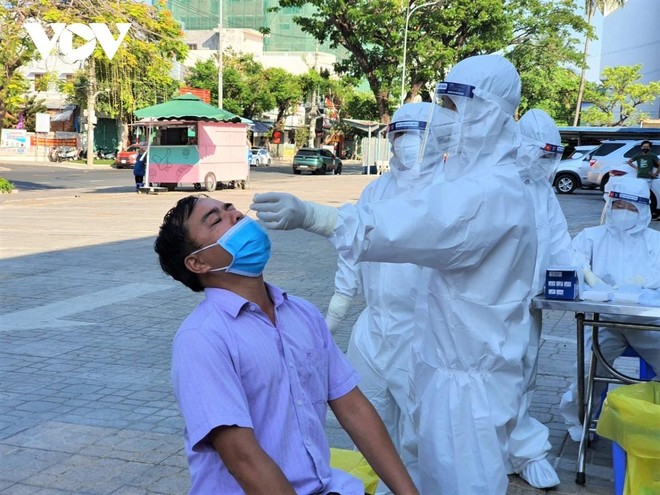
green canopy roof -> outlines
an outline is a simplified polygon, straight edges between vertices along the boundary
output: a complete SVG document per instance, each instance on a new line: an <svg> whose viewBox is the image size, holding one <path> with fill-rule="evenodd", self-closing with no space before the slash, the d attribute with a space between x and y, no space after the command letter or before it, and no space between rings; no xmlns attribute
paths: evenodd
<svg viewBox="0 0 660 495"><path fill-rule="evenodd" d="M188 120L220 121L225 122L242 122L241 117L220 108L215 107L204 102L196 96L188 93L174 98L170 101L148 107L135 111L135 116L139 119L150 118L160 120L167 120L171 119Z"/></svg>

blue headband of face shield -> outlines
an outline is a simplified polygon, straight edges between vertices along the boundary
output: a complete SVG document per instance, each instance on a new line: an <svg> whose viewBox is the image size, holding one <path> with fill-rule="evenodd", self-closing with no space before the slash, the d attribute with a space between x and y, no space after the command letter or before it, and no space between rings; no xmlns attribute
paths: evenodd
<svg viewBox="0 0 660 495"><path fill-rule="evenodd" d="M545 145L541 147L541 150L550 153L552 153L562 156L565 148L563 146L550 144L551 143L546 143Z"/></svg>
<svg viewBox="0 0 660 495"><path fill-rule="evenodd" d="M449 97L453 96L457 97L470 98L478 97L488 101L494 102L502 109L509 114L514 115L516 108L510 102L499 96L486 90L478 88L472 85L453 82L443 81L436 84L435 94L436 102L444 96Z"/></svg>
<svg viewBox="0 0 660 495"><path fill-rule="evenodd" d="M645 205L649 205L651 201L647 198L621 192L614 191L610 191L609 196L612 201L617 200L622 200L630 202L634 202L639 203Z"/></svg>
<svg viewBox="0 0 660 495"><path fill-rule="evenodd" d="M420 131L424 131L426 128L426 122L420 121L415 121L410 120L406 121L400 121L394 122L389 124L387 130L388 134L391 132L398 132L413 131L415 130Z"/></svg>

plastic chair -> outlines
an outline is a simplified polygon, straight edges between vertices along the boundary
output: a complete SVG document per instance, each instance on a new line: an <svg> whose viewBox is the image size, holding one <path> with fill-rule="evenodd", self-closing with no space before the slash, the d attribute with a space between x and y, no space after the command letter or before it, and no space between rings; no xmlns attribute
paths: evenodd
<svg viewBox="0 0 660 495"><path fill-rule="evenodd" d="M612 457L614 476L615 495L623 495L626 470L626 452L619 444L613 441L612 444ZM652 380L656 374L653 368L631 347L627 347L621 356L630 357L636 357L640 359L639 372L639 378L642 380ZM605 399L607 392L607 388L603 392L601 398L601 406ZM600 408L597 414L600 415Z"/></svg>

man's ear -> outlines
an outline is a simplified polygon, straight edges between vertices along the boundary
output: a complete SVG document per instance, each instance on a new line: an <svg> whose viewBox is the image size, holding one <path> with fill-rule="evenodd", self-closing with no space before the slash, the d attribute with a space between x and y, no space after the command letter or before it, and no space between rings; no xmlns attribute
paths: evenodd
<svg viewBox="0 0 660 495"><path fill-rule="evenodd" d="M202 261L194 255L192 255L187 257L184 261L184 263L187 269L192 272L198 274L206 273L209 268L207 264Z"/></svg>

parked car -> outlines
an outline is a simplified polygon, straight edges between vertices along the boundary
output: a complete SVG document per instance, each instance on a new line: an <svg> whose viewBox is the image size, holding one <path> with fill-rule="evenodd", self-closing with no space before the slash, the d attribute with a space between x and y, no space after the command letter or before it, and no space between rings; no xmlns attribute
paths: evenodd
<svg viewBox="0 0 660 495"><path fill-rule="evenodd" d="M301 174L302 171L308 171L314 174L323 175L330 171L334 174L341 174L342 170L342 161L329 150L320 148L301 148L295 153L292 166L294 174Z"/></svg>
<svg viewBox="0 0 660 495"><path fill-rule="evenodd" d="M592 151L598 147L597 145L586 145L584 146L576 146L574 151L566 158L561 161L553 179L553 185L558 193L565 194L572 193L575 189L584 187L595 188L596 186L588 182L587 175Z"/></svg>
<svg viewBox="0 0 660 495"><path fill-rule="evenodd" d="M254 158L252 165L255 166L265 165L266 166L270 166L272 162L272 158L270 152L265 148L253 147L251 150L253 154Z"/></svg>
<svg viewBox="0 0 660 495"><path fill-rule="evenodd" d="M603 192L613 170L629 174L636 174L636 170L627 164L628 159L640 152L641 144L641 140L612 140L610 141L604 141L597 149L593 151L590 162L590 169L587 175L588 181L598 185ZM653 144L651 150L654 154L660 154L660 144Z"/></svg>
<svg viewBox="0 0 660 495"><path fill-rule="evenodd" d="M123 150L118 153L115 159L114 166L117 168L133 168L138 156L138 154L142 147L142 145L135 144L130 146L125 150Z"/></svg>

